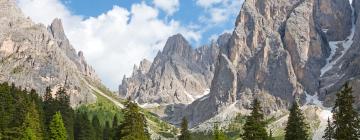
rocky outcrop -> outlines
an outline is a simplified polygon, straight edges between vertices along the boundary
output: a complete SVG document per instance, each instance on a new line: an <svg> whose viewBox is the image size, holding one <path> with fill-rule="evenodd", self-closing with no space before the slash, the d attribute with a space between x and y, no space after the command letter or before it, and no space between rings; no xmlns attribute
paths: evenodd
<svg viewBox="0 0 360 140"><path fill-rule="evenodd" d="M314 93L318 91L319 87L319 74L320 76L322 66L326 64L325 60L330 52L326 39L323 36L322 32L316 24L315 22L313 13L316 3L309 1L305 1L296 7L290 15L286 22L284 41L284 44L289 53L290 53L294 71L296 75L297 79L305 89L308 93Z"/></svg>
<svg viewBox="0 0 360 140"><path fill-rule="evenodd" d="M194 53L191 48L175 36L170 38L163 51L158 54L148 72L140 73L132 77L139 77L133 82L123 81L123 85L132 85L124 87L130 87L142 89L124 93L132 93L135 97L150 96L145 99L151 99L153 95L162 97L166 95L175 96L180 95L181 102L165 100L165 103L192 103L184 106L171 106L167 108L167 116L163 118L174 124L179 124L182 117L188 117L191 126L196 126L209 120L217 120L234 116L235 112L247 113L253 99L257 98L261 101L266 114L273 114L282 110L286 110L295 97L299 97L302 103L309 102L304 98L319 97L331 104L336 91L338 91L345 82L350 80L353 84L358 83L360 75L360 52L359 47L360 26L359 15L360 3L355 0L352 5L347 1L339 0L246 0L242 6L240 13L236 20L235 29L229 38L217 43L220 48L212 53L204 51ZM204 89L204 87L210 87L210 93L192 102L186 99L185 94L194 89ZM189 83L176 82L175 88L169 86L175 81L184 81L185 73L194 77L200 86L184 87ZM205 78L209 74L203 74L199 77L199 69L191 64L206 68L210 67L210 78ZM146 92L149 87L160 87L161 90ZM182 89L187 92L176 94L178 89ZM157 100L156 103L163 103L164 100ZM207 79L212 79L211 83L207 83ZM149 100L142 100L143 104ZM142 83L151 83L146 86ZM206 65L201 65L206 61ZM358 88L354 88L357 93ZM148 93L157 93L152 95Z"/></svg>
<svg viewBox="0 0 360 140"><path fill-rule="evenodd" d="M142 61L139 68L135 67L132 76L129 78L124 78L121 85L119 87L119 94L123 97L130 97L141 104L147 103L149 104L154 103L166 105L169 104L188 104L205 95L207 90L210 86L210 84L214 71L214 63L216 60L219 50L219 45L223 45L230 36L227 34L221 36L219 40L213 43L209 46L206 46L195 49L192 48L182 35L178 34L169 38L162 52L158 53L151 65L147 60Z"/></svg>
<svg viewBox="0 0 360 140"><path fill-rule="evenodd" d="M348 35L349 37L352 23L351 10L351 6L349 2L342 0L315 0L317 4L315 15L316 15L316 21L319 25L322 30L326 35L328 40L331 41L336 41L345 40Z"/></svg>
<svg viewBox="0 0 360 140"><path fill-rule="evenodd" d="M70 100L72 107L84 103L94 102L96 98L92 93L92 91L88 86L88 81L96 82L100 82L92 69L85 61L80 51L78 56L76 51L70 44L64 33L61 20L55 19L51 25L47 28L43 25L39 24L35 24L29 19L24 16L16 5L15 0L0 0L0 74L0 82L12 82L23 88L37 90L40 94L44 94L46 86L50 86L54 92L60 87L65 87L71 96Z"/></svg>
<svg viewBox="0 0 360 140"><path fill-rule="evenodd" d="M360 1L354 0L353 3L354 14L352 31L350 35L344 41L334 42L333 43L336 50L333 58L329 63L329 68L324 73L321 79L321 97L326 101L327 105L333 105L334 98L336 93L346 82L350 82L353 87L356 99L360 99L360 90L358 86L360 75L360 47L359 49L360 41L360 15L358 14L360 7ZM356 103L358 108L360 108L360 104Z"/></svg>
<svg viewBox="0 0 360 140"><path fill-rule="evenodd" d="M251 102L254 98L260 99L266 113L271 114L279 110L286 109L295 97L300 97L305 103L305 93L314 94L320 92L323 85L322 78L324 67L328 65L328 59L333 53L331 46L328 41L347 38L351 33L351 11L350 4L336 0L327 1L299 0L276 0L262 1L246 0L243 5L239 16L236 21L236 27L227 45L221 50L220 55L216 63L215 72L209 95L194 102L181 111L177 112L169 121L177 124L183 116L188 117L193 127L219 114L228 108L234 106L240 110L246 110L250 108ZM335 36L333 32L341 33Z"/></svg>

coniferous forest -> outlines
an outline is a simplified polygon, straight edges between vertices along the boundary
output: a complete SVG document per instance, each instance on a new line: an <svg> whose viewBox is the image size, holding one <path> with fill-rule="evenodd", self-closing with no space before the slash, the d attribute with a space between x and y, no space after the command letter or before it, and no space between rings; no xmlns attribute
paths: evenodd
<svg viewBox="0 0 360 140"><path fill-rule="evenodd" d="M64 88L60 88L53 96L51 91L48 87L44 96L40 97L35 90L28 91L17 87L13 84L3 83L0 86L0 139L3 140L57 140L111 140L119 139L128 140L146 140L151 139L147 129L145 116L139 111L138 105L127 100L124 112L124 121L120 124L118 119L118 115L115 115L111 122L107 121L102 126L98 117L95 115L91 117L87 112L80 110L75 110L69 105L70 99Z"/></svg>
<svg viewBox="0 0 360 140"><path fill-rule="evenodd" d="M128 99L125 103L125 107L122 111L123 116L114 115L113 118L106 120L101 119L96 115L89 115L89 113L80 109L74 109L69 105L70 99L65 89L61 87L58 91L52 92L48 87L44 96L42 97L33 90L28 91L14 86L14 84L2 83L0 86L0 115L0 139L5 140L11 140L15 139L26 140L120 140L150 140L150 134L148 130L146 117L141 111L137 104L132 102ZM360 127L359 116L357 112L353 107L354 99L352 95L352 88L346 83L342 90L338 92L335 104L332 110L333 114L333 119L328 121L327 127L324 133L323 139L328 140L356 140L360 138ZM264 115L260 102L256 99L253 102L250 115L246 117L241 130L237 130L242 140L276 140L272 135L272 131L267 128L268 121ZM311 139L310 129L306 119L296 99L289 110L289 116L285 130L284 140L307 140ZM225 140L230 139L228 129L222 129L218 124L214 124L212 134L206 138L200 138L189 131L187 118L183 118L180 128L179 140L191 140L202 139Z"/></svg>

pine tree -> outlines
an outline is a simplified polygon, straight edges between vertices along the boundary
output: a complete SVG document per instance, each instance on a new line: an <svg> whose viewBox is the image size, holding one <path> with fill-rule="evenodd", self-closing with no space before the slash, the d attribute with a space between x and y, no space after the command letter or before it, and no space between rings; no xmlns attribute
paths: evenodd
<svg viewBox="0 0 360 140"><path fill-rule="evenodd" d="M97 116L98 115L95 115L92 120L92 126L94 130L95 134L95 138L98 140L101 140L103 137L102 126L101 128L100 122Z"/></svg>
<svg viewBox="0 0 360 140"><path fill-rule="evenodd" d="M189 140L191 139L191 135L189 130L188 129L188 119L187 121L186 117L183 117L181 125L181 135L179 136L179 140Z"/></svg>
<svg viewBox="0 0 360 140"><path fill-rule="evenodd" d="M91 123L86 113L77 113L75 119L76 120L75 123L75 137L74 135L75 140L94 140L96 139L95 134L94 128L93 128Z"/></svg>
<svg viewBox="0 0 360 140"><path fill-rule="evenodd" d="M336 94L337 98L335 102L335 106L333 108L332 113L333 111L333 115L334 123L333 121L334 133L334 138L340 140L340 139L349 140L356 140L360 138L359 131L359 119L357 111L353 108L354 98L352 94L352 87L350 87L348 83L346 83L341 91Z"/></svg>
<svg viewBox="0 0 360 140"><path fill-rule="evenodd" d="M53 117L52 121L51 121L49 126L50 132L49 136L50 140L67 140L67 132L64 125L61 114L59 113L61 112L56 112L56 113Z"/></svg>
<svg viewBox="0 0 360 140"><path fill-rule="evenodd" d="M61 114L63 119L64 125L67 131L68 137L70 140L74 139L74 110L71 108L70 103L70 97L67 93L65 88L61 87L56 93L56 99L55 104L57 108L56 110L60 111Z"/></svg>
<svg viewBox="0 0 360 140"><path fill-rule="evenodd" d="M29 110L26 114L25 119L23 125L23 126L25 130L25 134L24 139L31 140L42 140L43 138L43 129L42 129L40 117L37 109L36 108L35 102L31 102L29 106Z"/></svg>
<svg viewBox="0 0 360 140"><path fill-rule="evenodd" d="M264 116L262 112L262 107L261 109L260 102L256 99L255 98L253 105L252 111L250 115L250 116L247 117L246 122L243 128L244 129L244 133L242 135L243 140L266 140L268 139L268 135L266 129L266 123L264 120Z"/></svg>
<svg viewBox="0 0 360 140"><path fill-rule="evenodd" d="M324 132L324 136L322 138L325 140L332 140L334 136L334 131L331 123L330 118L328 118L327 125L327 126Z"/></svg>
<svg viewBox="0 0 360 140"><path fill-rule="evenodd" d="M213 130L213 139L216 140L227 140L227 138L224 132L220 129L218 124L215 124Z"/></svg>
<svg viewBox="0 0 360 140"><path fill-rule="evenodd" d="M292 106L290 110L290 112L286 128L285 129L285 140L308 140L310 139L309 132L308 134L309 127L305 121L305 118L297 102L295 101Z"/></svg>
<svg viewBox="0 0 360 140"><path fill-rule="evenodd" d="M112 140L111 133L112 129L111 131L110 125L108 121L106 121L105 126L103 132L103 140Z"/></svg>
<svg viewBox="0 0 360 140"><path fill-rule="evenodd" d="M124 122L120 125L118 130L120 130L119 137L122 140L148 140L151 138L150 137L146 130L147 128L146 123L144 123L146 120L145 116L141 113L139 108L136 103L134 103L128 100L126 104L126 108L124 110Z"/></svg>
<svg viewBox="0 0 360 140"><path fill-rule="evenodd" d="M119 126L118 123L118 119L116 113L113 118L112 127L110 134L110 138L115 139L115 140L120 139L120 135L121 131Z"/></svg>

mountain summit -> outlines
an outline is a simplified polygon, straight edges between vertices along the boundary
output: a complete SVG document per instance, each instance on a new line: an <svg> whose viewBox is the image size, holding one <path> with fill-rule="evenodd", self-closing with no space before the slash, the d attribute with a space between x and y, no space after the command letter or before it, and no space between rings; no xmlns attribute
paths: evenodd
<svg viewBox="0 0 360 140"><path fill-rule="evenodd" d="M30 19L25 17L17 6L15 0L0 0L0 66L0 82L12 82L23 88L36 90L43 95L47 86L51 87L54 93L61 87L65 87L70 94L71 105L76 106L80 104L94 102L96 98L92 93L92 90L88 87L88 83L100 85L100 80L92 68L86 62L83 56L82 52L77 53L75 49L71 45L64 32L61 20L56 18L48 28L43 25L33 23Z"/></svg>

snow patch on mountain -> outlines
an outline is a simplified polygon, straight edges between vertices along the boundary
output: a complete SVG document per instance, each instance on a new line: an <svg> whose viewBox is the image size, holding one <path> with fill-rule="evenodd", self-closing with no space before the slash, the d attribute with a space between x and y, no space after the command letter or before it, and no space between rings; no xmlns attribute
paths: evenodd
<svg viewBox="0 0 360 140"><path fill-rule="evenodd" d="M330 55L327 59L326 62L327 62L325 66L321 69L321 72L320 77L321 77L327 72L333 68L337 63L346 53L352 45L353 44L353 40L355 33L356 26L355 25L355 11L353 6L351 6L352 13L352 24L351 33L345 40L341 41L330 41L329 44L331 51ZM340 56L334 59L333 57L335 56L336 52L339 47L343 47L344 48ZM350 0L349 0L351 4L353 2Z"/></svg>
<svg viewBox="0 0 360 140"><path fill-rule="evenodd" d="M319 116L320 122L319 127L314 131L313 140L320 140L324 134L324 130L325 130L327 126L327 121L329 117L330 121L332 119L332 115L331 108L328 108L324 107L322 101L320 101L317 93L313 94L315 95L309 95L307 92L306 94L306 101L305 105L314 105L320 108L322 110L318 112L317 113L318 118Z"/></svg>

